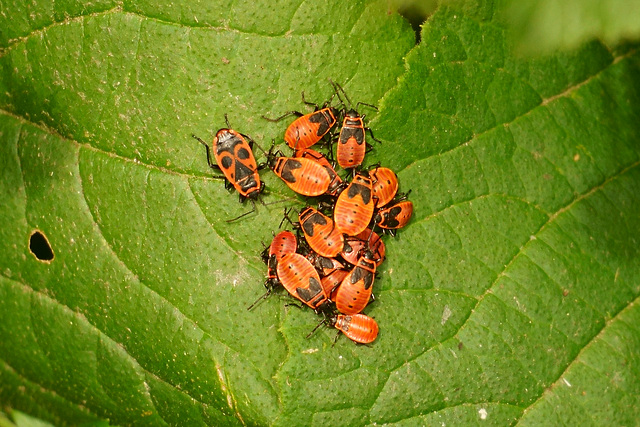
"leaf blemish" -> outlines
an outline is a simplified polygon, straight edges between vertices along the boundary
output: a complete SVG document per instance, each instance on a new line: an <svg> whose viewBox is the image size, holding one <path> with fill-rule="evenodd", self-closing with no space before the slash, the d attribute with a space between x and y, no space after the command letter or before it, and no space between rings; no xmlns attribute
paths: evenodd
<svg viewBox="0 0 640 427"><path fill-rule="evenodd" d="M486 420L488 414L486 409L485 408L481 408L478 412L479 416L481 420Z"/></svg>
<svg viewBox="0 0 640 427"><path fill-rule="evenodd" d="M448 306L446 304L443 310L441 321L441 325L444 325L450 317L452 313L452 312Z"/></svg>
<svg viewBox="0 0 640 427"><path fill-rule="evenodd" d="M224 374L222 370L222 367L218 364L217 363L215 367L220 383L220 387L223 392L227 397L227 403L230 409L235 411L233 399L229 391L225 381Z"/></svg>

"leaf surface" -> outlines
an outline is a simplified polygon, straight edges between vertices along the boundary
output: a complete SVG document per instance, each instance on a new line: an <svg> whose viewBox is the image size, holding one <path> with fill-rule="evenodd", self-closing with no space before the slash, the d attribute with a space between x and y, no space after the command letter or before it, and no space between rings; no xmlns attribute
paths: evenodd
<svg viewBox="0 0 640 427"><path fill-rule="evenodd" d="M172 3L171 7L145 3L55 4L16 9L1 35L0 128L2 208L0 239L0 403L57 425L108 422L115 424L288 425L449 424L538 424L552 416L563 423L630 424L638 417L638 332L640 185L638 133L640 56L635 47L615 48L595 41L568 53L531 60L516 59L509 51L505 27L492 5L467 4L440 8L423 27L421 44L411 50L415 35L399 16L388 13L385 2L287 2L273 12L248 2ZM387 256L374 287L377 301L366 309L380 323L380 337L371 347L355 346L343 337L332 347L334 331L324 329L305 339L318 320L312 312L284 306L285 297L273 296L248 313L246 307L261 294L265 268L258 255L281 220L282 205L257 206L257 212L231 225L225 221L249 210L209 172L202 147L190 135L210 139L228 114L231 125L267 148L272 138L280 138L287 124L261 120L304 107L299 95L321 103L332 94L327 78L343 83L352 99L380 106L370 125L381 142L369 156L398 172L403 192L411 189L415 217L396 239L387 239ZM265 172L267 203L280 200L303 206L273 174ZM38 229L51 245L55 259L44 263L29 251L29 237Z"/></svg>

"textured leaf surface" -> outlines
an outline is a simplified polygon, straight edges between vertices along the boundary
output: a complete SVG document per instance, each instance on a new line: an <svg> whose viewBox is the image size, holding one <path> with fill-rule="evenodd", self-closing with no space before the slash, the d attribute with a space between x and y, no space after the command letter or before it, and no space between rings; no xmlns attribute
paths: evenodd
<svg viewBox="0 0 640 427"><path fill-rule="evenodd" d="M0 274L0 404L58 425L109 421L114 424L302 425L433 424L537 424L552 419L558 423L631 424L638 418L640 333L638 329L640 282L640 172L639 168L640 56L634 48L616 49L594 42L572 52L525 62L509 54L504 30L493 7L470 4L440 8L423 28L422 43L407 55L415 38L408 25L386 10L386 3L290 2L273 12L248 2L210 4L94 3L86 7L58 2L26 11L16 6L2 33L0 113L2 210ZM232 126L265 144L282 134L286 123L270 124L258 117L302 108L299 91L318 102L330 95L327 77L344 83L352 98L381 106L371 126L382 142L369 157L395 169L415 204L414 220L396 239L388 240L388 258L374 287L378 300L366 310L380 323L381 335L371 347L355 346L344 338L332 347L334 331L324 330L305 340L317 320L311 311L283 306L284 298L272 297L250 313L245 307L261 294L264 269L258 253L280 221L282 206L258 207L258 213L231 225L224 221L248 210L208 172L202 149L189 134L211 137L228 113ZM55 257L49 264L38 260L28 251L29 236L36 228L49 238ZM270 190L267 203L291 195L270 173L262 173Z"/></svg>

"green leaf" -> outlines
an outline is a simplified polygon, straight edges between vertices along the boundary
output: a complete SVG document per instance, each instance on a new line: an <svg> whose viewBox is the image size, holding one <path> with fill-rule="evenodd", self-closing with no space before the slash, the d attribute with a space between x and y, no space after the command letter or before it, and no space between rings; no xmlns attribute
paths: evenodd
<svg viewBox="0 0 640 427"><path fill-rule="evenodd" d="M640 3L635 1L615 0L571 0L567 1L539 0L505 0L504 15L509 25L511 35L520 50L532 53L548 52L560 48L575 48L581 43L597 38L611 44L615 44L625 40L638 40L640 36Z"/></svg>
<svg viewBox="0 0 640 427"><path fill-rule="evenodd" d="M100 424L305 425L548 424L634 425L640 407L638 303L640 292L640 147L638 143L640 105L640 55L635 46L617 47L594 41L567 53L530 60L517 59L509 52L505 25L493 3L467 3L440 8L424 25L419 47L408 24L387 9L387 3L322 1L259 7L255 2L108 4L3 4L0 98L0 198L0 404L56 425ZM210 138L228 115L232 126L266 147L272 138L280 140L287 123L271 123L259 118L304 108L299 94L320 103L332 94L327 78L343 83L351 98L381 107L369 125L380 140L367 160L394 168L415 206L414 219L395 239L387 239L387 259L374 286L376 301L365 310L380 324L380 336L370 347L357 346L343 337L333 346L335 331L324 329L305 339L318 320L313 311L283 306L289 299L273 295L249 313L245 308L261 294L265 268L258 254L282 219L282 205L257 206L257 213L230 224L225 221L249 210L209 172L202 147L189 135ZM269 192L263 201L303 206L272 173L263 173ZM41 261L28 248L33 231L44 234L55 258Z"/></svg>

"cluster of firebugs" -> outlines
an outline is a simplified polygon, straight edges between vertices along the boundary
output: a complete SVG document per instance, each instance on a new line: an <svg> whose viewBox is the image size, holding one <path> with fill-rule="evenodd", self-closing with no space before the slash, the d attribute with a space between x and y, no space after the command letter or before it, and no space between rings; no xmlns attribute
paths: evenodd
<svg viewBox="0 0 640 427"><path fill-rule="evenodd" d="M262 117L270 121L279 121L294 114L297 118L287 128L283 139L293 151L291 158L271 147L268 153L261 149L267 157L266 165L295 192L304 196L318 198L317 207L307 206L299 212L297 223L292 221L286 209L285 216L295 231L283 230L276 235L271 243L261 254L267 266L266 291L250 308L282 286L294 297L323 317L322 323L335 327L354 342L368 344L376 339L379 329L375 320L361 312L373 298L372 290L377 268L385 259L385 245L379 233L395 234L395 230L405 226L411 218L413 206L406 195L398 195L398 178L392 170L378 165L366 169L361 166L370 145L365 141L366 131L377 141L357 110L361 104L377 110L375 106L359 102L354 108L341 86L331 81L335 93L322 107L306 101L302 95L303 103L314 106L314 111L308 114L292 111L274 119ZM208 144L194 135L205 147L209 166L222 171L229 187L234 187L242 201L249 199L253 204L265 187L257 171L264 165L258 165L253 154L254 140L232 129L227 120L227 127L218 131L210 148ZM319 142L328 147L325 154L309 148ZM343 179L336 171L336 163L348 173ZM330 106L337 94L340 103L339 108ZM216 163L211 162L211 150ZM342 127L335 126L342 120Z"/></svg>

